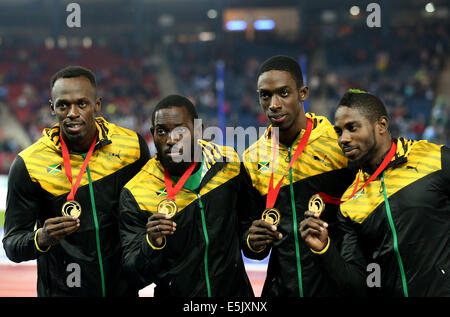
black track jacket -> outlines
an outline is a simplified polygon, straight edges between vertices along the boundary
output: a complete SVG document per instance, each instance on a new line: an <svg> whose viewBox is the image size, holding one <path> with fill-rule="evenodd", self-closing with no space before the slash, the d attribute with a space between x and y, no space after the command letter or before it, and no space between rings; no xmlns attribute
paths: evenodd
<svg viewBox="0 0 450 317"><path fill-rule="evenodd" d="M144 140L136 133L107 122L102 118L96 118L98 137L97 143L75 198L81 204L80 227L46 252L39 251L35 244L35 234L37 229L42 227L46 219L62 216L61 209L71 188L70 183L65 173L59 138L59 123L51 129L45 129L41 138L35 143L20 153L14 162L9 173L3 245L9 259L15 262L37 259L38 276L37 283L37 296L137 296L137 289L132 289L123 277L121 266L121 249L118 225L118 207L120 190L139 170L149 158L148 146ZM82 154L69 152L74 182L84 160ZM77 274L81 276L77 283L77 276L70 274Z"/></svg>
<svg viewBox="0 0 450 317"><path fill-rule="evenodd" d="M253 297L253 292L243 262L240 243L243 229L250 225L251 219L243 219L245 213L249 180L245 181L245 170L233 148L215 145L209 142L199 141L203 148L204 165L199 189L195 191L182 188L175 198L179 210L173 218L177 225L174 235L167 236L165 246L158 250L152 248L147 239L146 224L152 213L157 213L157 204L168 196L165 187L163 167L157 157L150 160L134 178L122 190L120 201L120 227L122 242L124 246L124 265L130 280L134 280L137 286L141 288L152 283L156 283L155 297L177 296L188 297Z"/></svg>
<svg viewBox="0 0 450 317"><path fill-rule="evenodd" d="M325 117L307 113L306 116L312 119L314 123L311 135L301 155L287 173L284 179L274 207L281 212L281 221L277 229L284 237L270 245L262 252L256 254L245 244L244 253L248 258L262 259L271 251L266 279L262 293L264 297L303 296L307 297L316 296L338 296L338 290L332 279L328 278L314 262L309 248L300 236L299 225L304 218L304 213L308 208L308 203L311 196L320 192L324 192L335 197L340 197L354 178L355 172L347 169L347 161L337 143L337 136L332 125ZM253 220L260 218L265 206L272 166L274 167L274 186L282 177L304 133L303 129L290 146L279 144L277 162L272 162L272 143L271 126L265 135L247 149L244 155L244 163L254 186L253 193L247 196L252 202L256 196L255 206L247 210L254 213ZM329 223L329 231L338 237L337 226L337 213L338 209L336 205L327 204L323 214L322 218Z"/></svg>
<svg viewBox="0 0 450 317"><path fill-rule="evenodd" d="M320 264L348 295L409 296L413 297L432 296L450 296L450 148L422 141L416 141L399 138L397 142L397 152L383 173L350 200L341 205L340 226L344 231L341 256L333 244L333 236L330 235L331 242L328 250L323 255L314 255ZM359 188L371 175L360 169L359 174ZM344 194L344 198L350 196L355 184L354 182Z"/></svg>

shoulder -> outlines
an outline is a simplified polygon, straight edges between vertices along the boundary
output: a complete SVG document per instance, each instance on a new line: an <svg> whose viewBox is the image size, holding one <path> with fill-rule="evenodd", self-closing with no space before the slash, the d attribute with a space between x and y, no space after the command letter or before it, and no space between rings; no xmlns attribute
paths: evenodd
<svg viewBox="0 0 450 317"><path fill-rule="evenodd" d="M146 163L141 169L124 187L128 189L133 193L134 189L139 188L143 186L147 183L148 183L148 179L155 177L157 173L160 173L159 177L163 175L163 173L157 166L157 161L155 157L146 162Z"/></svg>
<svg viewBox="0 0 450 317"><path fill-rule="evenodd" d="M45 143L43 139L43 137L41 137L41 138L31 145L20 152L19 152L18 156L20 156L25 162L31 159L37 154L41 153L42 154L43 152L54 153L54 150L51 150Z"/></svg>
<svg viewBox="0 0 450 317"><path fill-rule="evenodd" d="M252 144L244 151L243 156L243 160L244 164L246 164L252 162L257 162L259 157L264 154L268 154L266 153L271 151L269 151L271 145L268 142L268 136L270 132L270 128L266 130L266 131L257 141Z"/></svg>

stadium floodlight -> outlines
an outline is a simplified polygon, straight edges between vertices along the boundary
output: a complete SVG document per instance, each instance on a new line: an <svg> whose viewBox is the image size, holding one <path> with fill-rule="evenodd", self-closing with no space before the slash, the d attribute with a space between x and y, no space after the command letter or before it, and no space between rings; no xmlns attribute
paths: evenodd
<svg viewBox="0 0 450 317"><path fill-rule="evenodd" d="M198 38L199 36L199 40L203 42L210 41L211 41L215 40L216 36L214 32L200 32Z"/></svg>
<svg viewBox="0 0 450 317"><path fill-rule="evenodd" d="M273 20L269 19L259 19L261 20L257 20L254 22L254 26L255 30L272 30L274 29L276 24L275 23Z"/></svg>
<svg viewBox="0 0 450 317"><path fill-rule="evenodd" d="M82 41L83 47L86 48L91 48L92 46L92 39L89 37L84 37Z"/></svg>
<svg viewBox="0 0 450 317"><path fill-rule="evenodd" d="M356 16L360 14L360 10L359 6L352 6L349 11L352 16Z"/></svg>
<svg viewBox="0 0 450 317"><path fill-rule="evenodd" d="M242 31L246 29L247 27L247 23L243 20L231 20L226 23L226 29L230 31Z"/></svg>
<svg viewBox="0 0 450 317"><path fill-rule="evenodd" d="M213 9L211 9L207 11L207 14L208 18L213 19L217 18L218 14L217 10Z"/></svg>
<svg viewBox="0 0 450 317"><path fill-rule="evenodd" d="M433 3L431 2L430 2L426 4L425 7L425 11L428 13L434 13L435 11L435 7Z"/></svg>

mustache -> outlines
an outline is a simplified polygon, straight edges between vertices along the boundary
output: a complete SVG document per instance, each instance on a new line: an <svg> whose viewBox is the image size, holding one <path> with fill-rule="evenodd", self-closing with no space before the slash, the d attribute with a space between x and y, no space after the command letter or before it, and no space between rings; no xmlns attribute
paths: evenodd
<svg viewBox="0 0 450 317"><path fill-rule="evenodd" d="M342 148L341 149L345 152L350 151L358 148L354 146L344 145L340 147Z"/></svg>

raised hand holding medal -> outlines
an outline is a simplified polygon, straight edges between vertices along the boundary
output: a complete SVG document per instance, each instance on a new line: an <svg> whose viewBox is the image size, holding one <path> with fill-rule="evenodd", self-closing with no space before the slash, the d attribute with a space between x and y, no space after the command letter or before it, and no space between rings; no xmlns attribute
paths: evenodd
<svg viewBox="0 0 450 317"><path fill-rule="evenodd" d="M165 236L169 234L173 234L176 229L176 223L170 219L178 212L178 206L175 201L175 196L181 189L196 167L196 163L194 161L183 174L174 187L172 183L169 172L166 167L164 170L164 176L167 194L167 199L160 201L157 207L157 213L149 217L147 224L147 241L156 249L163 248L165 244Z"/></svg>
<svg viewBox="0 0 450 317"><path fill-rule="evenodd" d="M272 171L269 183L266 204L266 208L263 212L260 220L253 221L252 225L249 229L249 233L247 237L247 244L253 252L262 252L268 244L281 239L283 235L276 230L282 219L280 211L274 207L280 188L285 176L294 163L298 158L302 152L308 141L313 127L313 120L307 117L307 127L288 166L281 179L280 179L275 187L273 185L273 177L274 173L272 164ZM272 129L272 150L273 158L271 163L275 162L277 149L276 136Z"/></svg>
<svg viewBox="0 0 450 317"><path fill-rule="evenodd" d="M305 212L305 219L300 224L300 230L301 236L311 248L312 252L319 253L325 252L329 246L330 240L327 229L329 225L319 218L325 207L325 203L329 203L339 205L351 199L359 192L373 181L387 166L395 155L397 147L396 143L393 142L388 153L375 171L363 185L358 189L360 172L358 175L351 195L345 198L340 198L334 197L322 192L312 196L310 200L308 208L309 210Z"/></svg>

